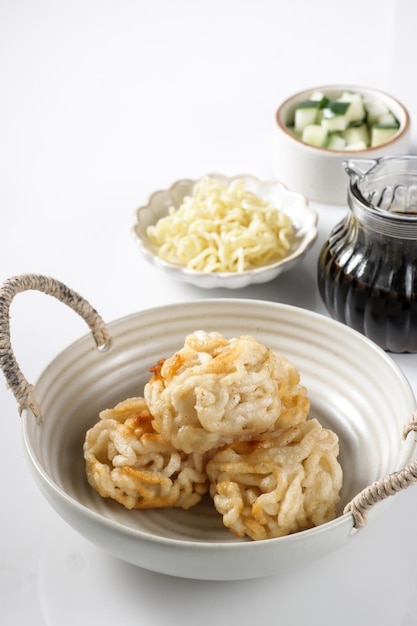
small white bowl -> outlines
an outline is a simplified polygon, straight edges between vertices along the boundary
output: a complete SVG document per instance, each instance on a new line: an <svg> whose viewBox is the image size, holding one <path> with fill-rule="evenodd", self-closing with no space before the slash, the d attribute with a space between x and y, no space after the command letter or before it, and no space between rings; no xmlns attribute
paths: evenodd
<svg viewBox="0 0 417 626"><path fill-rule="evenodd" d="M122 560L153 571L188 578L215 580L247 579L286 572L295 567L300 567L347 544L355 533L353 513L343 511L346 504L368 485L408 465L415 454L414 433L403 439L403 427L417 407L412 388L400 370L386 353L359 333L336 321L304 309L270 302L222 298L169 305L140 312L108 324L108 350L97 349L92 334L86 335L58 355L43 372L33 389L34 400L39 404L42 421L36 420L32 408L22 408L22 422L24 445L30 468L43 494L63 519L88 540ZM236 539L223 523L208 499L187 511L178 509L128 510L114 501L102 498L86 483L83 443L87 429L98 421L98 412L134 395L141 395L150 375L149 368L162 357L171 355L183 345L185 336L199 328L219 331L228 337L249 334L291 360L300 372L302 382L308 389L311 402L311 415L336 432L340 442L340 461L344 474L339 515L336 519L315 528L279 538L256 541ZM368 522L389 502L390 498L373 506ZM3 360L4 372L13 364L9 350ZM97 320L91 327L103 334L102 321ZM19 381L12 377L9 382L20 390ZM64 285L64 296L70 292ZM0 332L0 341L7 342Z"/></svg>
<svg viewBox="0 0 417 626"><path fill-rule="evenodd" d="M276 113L273 134L272 157L274 175L290 189L294 189L306 196L310 200L325 204L346 204L347 200L348 177L343 169L343 162L352 158L377 158L381 156L409 153L410 147L410 120L408 112L400 102L391 96L378 90L352 85L337 85L313 87L291 96L280 105ZM312 92L321 92L331 99L339 97L344 91L348 91L377 99L385 103L400 123L399 131L387 142L379 146L362 150L332 150L305 144L288 129L293 122L296 105L308 99Z"/></svg>
<svg viewBox="0 0 417 626"><path fill-rule="evenodd" d="M209 174L210 177L224 184L228 184L237 179L244 180L248 189L264 199L271 200L275 206L289 216L295 228L295 239L293 247L289 255L281 260L261 267L241 272L203 272L190 269L161 259L158 255L157 247L151 242L146 233L147 227L155 224L162 217L166 216L171 205L178 209L186 195L190 195L197 180L183 179L176 182L168 189L155 192L149 199L148 204L137 209L136 214L136 221L133 228L133 235L144 258L151 264L165 272L168 277L186 282L202 288L214 288L221 287L233 289L241 288L253 283L264 283L270 281L291 268L300 261L313 244L317 237L317 213L309 205L307 199L298 193L288 191L284 185L276 181L262 181L253 176L243 175L228 177L218 174Z"/></svg>

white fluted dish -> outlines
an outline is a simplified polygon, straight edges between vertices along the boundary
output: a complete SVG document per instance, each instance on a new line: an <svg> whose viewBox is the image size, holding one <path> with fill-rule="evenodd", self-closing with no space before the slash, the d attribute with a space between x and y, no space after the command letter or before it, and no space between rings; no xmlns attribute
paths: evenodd
<svg viewBox="0 0 417 626"><path fill-rule="evenodd" d="M414 454L414 437L402 438L402 428L415 409L415 399L411 387L398 367L388 355L362 335L334 320L306 310L276 303L237 299L210 299L149 309L110 323L111 347L107 352L98 350L92 336L88 334L59 354L44 371L35 386L35 395L41 408L44 423L38 424L30 410L23 410L24 443L31 469L43 493L59 514L84 537L122 560L153 571L186 578L217 580L247 579L285 572L324 555L346 544L354 534L352 514L342 514L344 506L363 488L380 478L405 466ZM260 541L238 540L224 527L209 498L190 510L168 509L141 511L127 510L116 502L101 498L86 482L82 447L86 431L98 418L99 411L133 395L142 395L152 365L181 347L187 334L198 329L217 330L229 337L247 333L289 358L300 371L302 382L309 390L313 416L338 434L340 441L340 460L344 473L339 515L336 519L319 527L284 537ZM368 522L389 502L391 498L372 507Z"/></svg>
<svg viewBox="0 0 417 626"><path fill-rule="evenodd" d="M168 189L158 191L151 195L147 204L138 208L135 215L135 221L132 232L141 254L150 263L165 273L172 279L186 282L202 288L223 288L238 289L252 284L269 282L290 269L300 262L316 240L318 216L316 211L311 208L305 197L294 191L289 192L282 183L275 181L262 181L253 176L243 174L235 177L229 177L213 173L210 177L226 185L237 179L243 179L248 189L264 199L271 200L277 208L283 211L291 218L295 231L295 238L289 254L281 260L259 267L240 272L202 272L169 262L159 257L157 247L152 243L147 235L148 226L156 224L159 219L167 215L170 207L178 208L186 195L190 195L197 180L185 179L177 181Z"/></svg>

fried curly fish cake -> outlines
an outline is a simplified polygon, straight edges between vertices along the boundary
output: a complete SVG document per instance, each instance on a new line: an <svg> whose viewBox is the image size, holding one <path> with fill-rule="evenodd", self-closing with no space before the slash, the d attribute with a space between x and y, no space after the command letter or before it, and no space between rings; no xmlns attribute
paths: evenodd
<svg viewBox="0 0 417 626"><path fill-rule="evenodd" d="M298 370L284 357L278 355L249 335L226 339L220 332L206 332L200 330L188 335L182 348L165 360L161 361L151 369L153 375L144 388L144 396L154 418L153 425L163 438L187 453L195 452L202 453L239 439L248 440L265 432L287 427L305 420L309 411L309 402L306 388L301 385Z"/></svg>
<svg viewBox="0 0 417 626"><path fill-rule="evenodd" d="M210 492L217 510L223 517L224 524L238 537L246 536L254 540L259 540L282 536L319 525L331 520L335 517L342 481L342 470L337 458L339 450L338 437L330 430L326 429L315 419L310 419L305 422L250 442L235 442L217 451L206 467L210 482Z"/></svg>
<svg viewBox="0 0 417 626"><path fill-rule="evenodd" d="M99 421L87 432L84 444L84 454L88 483L103 497L112 498L129 509L140 509L170 507L180 507L186 510L199 502L208 489L208 483L205 467L206 460L201 454L195 453L187 454L177 450L153 430L152 417L143 398L131 398L117 404L113 409L108 409L101 412Z"/></svg>

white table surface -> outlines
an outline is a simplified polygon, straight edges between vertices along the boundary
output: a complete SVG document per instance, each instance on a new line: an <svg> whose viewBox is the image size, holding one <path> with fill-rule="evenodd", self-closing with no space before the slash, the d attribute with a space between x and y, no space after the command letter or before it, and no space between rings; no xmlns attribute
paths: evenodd
<svg viewBox="0 0 417 626"><path fill-rule="evenodd" d="M172 302L229 296L281 301L325 313L318 294L315 271L318 252L330 229L345 213L347 208L318 205L320 238L300 266L269 284L248 288L232 294L223 290L207 291L169 281L141 259L130 234L134 210L155 190L167 187L178 178L196 177L215 171L231 175L245 172L271 179L271 132L276 106L292 92L322 84L343 82L378 87L401 98L415 120L417 116L417 94L415 87L417 5L411 0L351 0L348 4L327 0L193 0L1 0L0 9L0 281L20 273L36 272L54 276L83 294L108 322L141 309ZM53 511L36 486L25 462L17 404L0 380L0 612L3 625L57 626L97 624L143 625L286 624L409 626L417 624L417 488L404 491L345 548L289 576L226 583L191 581L154 574L115 560L80 537ZM35 291L17 296L12 306L12 337L16 356L27 378L33 382L56 354L86 332L83 321L63 305ZM417 355L393 356L417 391ZM412 131L413 152L417 144L417 125Z"/></svg>

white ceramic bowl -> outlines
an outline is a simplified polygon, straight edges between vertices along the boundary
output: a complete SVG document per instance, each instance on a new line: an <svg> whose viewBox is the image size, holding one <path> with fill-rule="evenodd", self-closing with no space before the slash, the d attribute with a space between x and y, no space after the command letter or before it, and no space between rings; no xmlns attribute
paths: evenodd
<svg viewBox="0 0 417 626"><path fill-rule="evenodd" d="M34 387L34 394L40 406L43 420L40 424L28 407L22 413L24 444L30 467L41 490L54 508L71 526L93 543L121 559L149 570L187 578L221 580L246 579L286 572L324 555L346 544L355 532L352 513L343 513L344 506L366 486L407 465L415 452L414 437L402 438L402 428L417 406L412 390L401 371L387 354L359 333L331 319L303 309L276 303L236 299L210 299L161 307L137 313L108 324L112 345L105 351L98 350L91 334L85 336L62 352L47 366ZM114 501L101 498L86 482L82 447L87 429L97 421L99 411L133 395L140 395L150 375L149 367L164 356L168 356L181 347L187 334L199 328L220 331L229 337L248 333L290 359L300 371L302 382L309 390L313 415L339 435L340 459L344 474L339 515L336 519L321 526L285 537L260 541L238 540L225 528L209 499L187 511L176 509L129 511ZM367 522L384 507L391 498L373 506Z"/></svg>
<svg viewBox="0 0 417 626"><path fill-rule="evenodd" d="M327 204L347 204L348 177L342 165L345 160L352 158L376 158L383 156L410 153L410 119L406 108L392 96L378 90L354 85L314 86L291 96L280 105L276 113L273 130L272 149L273 172L276 178L284 183L289 190L293 189L304 195L311 201ZM352 151L345 150L341 151L326 149L309 145L296 138L288 128L293 122L296 105L308 99L309 95L317 90L332 99L341 95L344 90L376 98L386 104L399 121L400 129L390 141L377 147Z"/></svg>
<svg viewBox="0 0 417 626"><path fill-rule="evenodd" d="M148 204L137 209L133 234L142 254L147 261L163 271L171 278L184 281L203 288L212 288L221 287L233 289L241 288L253 283L262 283L270 281L291 268L300 261L313 244L317 236L317 214L309 205L305 198L297 192L289 192L281 183L274 181L262 181L252 176L244 175L229 177L218 174L208 174L212 178L226 184L236 179L243 179L248 189L262 198L271 200L277 208L282 210L290 216L296 231L296 236L293 248L288 256L277 262L261 267L241 272L206 273L189 269L163 260L158 256L156 247L149 239L146 233L147 226L154 224L162 217L167 215L170 206L179 207L185 195L190 195L196 180L185 179L177 181L168 189L155 192L149 199Z"/></svg>

